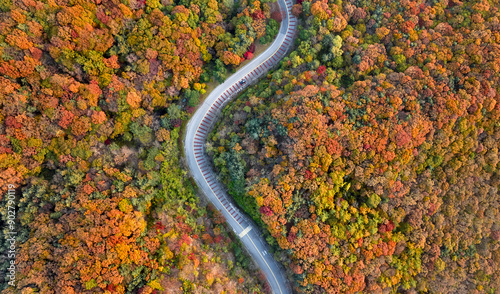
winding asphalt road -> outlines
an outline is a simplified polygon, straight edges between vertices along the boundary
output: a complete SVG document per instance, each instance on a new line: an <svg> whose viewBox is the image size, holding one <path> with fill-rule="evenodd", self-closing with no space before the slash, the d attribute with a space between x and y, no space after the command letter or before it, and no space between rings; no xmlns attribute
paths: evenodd
<svg viewBox="0 0 500 294"><path fill-rule="evenodd" d="M285 12L278 35L269 48L227 79L224 83L214 89L192 117L187 126L184 148L187 162L192 175L199 187L218 210L222 212L233 231L238 235L247 250L260 267L266 276L273 292L279 294L292 293L282 268L269 253L269 248L252 221L239 210L227 194L223 185L217 180L204 149L208 133L215 123L223 107L244 88L255 82L282 59L290 48L296 31L297 19L291 14L292 0L277 0L281 10Z"/></svg>

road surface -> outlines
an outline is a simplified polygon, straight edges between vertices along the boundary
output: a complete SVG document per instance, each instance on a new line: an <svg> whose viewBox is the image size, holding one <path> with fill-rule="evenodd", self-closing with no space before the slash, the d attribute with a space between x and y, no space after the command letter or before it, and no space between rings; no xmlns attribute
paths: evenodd
<svg viewBox="0 0 500 294"><path fill-rule="evenodd" d="M208 133L216 122L218 116L225 105L240 91L258 80L258 78L265 74L283 58L292 45L298 20L291 14L292 0L277 0L281 10L285 12L278 35L272 44L261 54L231 76L222 84L215 88L200 106L187 125L184 148L187 162L192 175L199 188L225 217L227 222L265 274L273 292L277 294L283 294L292 292L283 270L269 252L268 246L259 233L253 222L238 209L227 194L223 185L218 181L212 168L209 164L209 160L204 150Z"/></svg>

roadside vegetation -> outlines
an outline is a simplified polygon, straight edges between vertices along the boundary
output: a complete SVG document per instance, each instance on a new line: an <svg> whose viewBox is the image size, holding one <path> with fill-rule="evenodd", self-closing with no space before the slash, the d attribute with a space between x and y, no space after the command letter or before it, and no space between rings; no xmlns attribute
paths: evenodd
<svg viewBox="0 0 500 294"><path fill-rule="evenodd" d="M273 19L270 4L265 1L240 1L222 0L180 1L160 0L86 1L0 0L0 190L0 208L2 229L7 219L7 184L16 186L17 273L15 287L8 287L5 275L0 276L0 289L4 293L179 293L201 292L206 293L265 293L268 289L259 273L241 250L219 214L211 208L200 204L181 164L179 143L180 129L207 90L207 83L222 80L244 60L251 58L256 43L266 43L273 40L277 22ZM5 273L10 261L6 255L8 243L3 233L0 239L0 272Z"/></svg>
<svg viewBox="0 0 500 294"><path fill-rule="evenodd" d="M500 87L500 34L498 1L302 1L293 6L293 13L301 19L294 51L282 61L280 66L225 109L224 118L210 136L208 148L219 174L240 206L267 231L269 242L276 248L299 293L400 293L495 293L500 291L500 246L499 207Z"/></svg>

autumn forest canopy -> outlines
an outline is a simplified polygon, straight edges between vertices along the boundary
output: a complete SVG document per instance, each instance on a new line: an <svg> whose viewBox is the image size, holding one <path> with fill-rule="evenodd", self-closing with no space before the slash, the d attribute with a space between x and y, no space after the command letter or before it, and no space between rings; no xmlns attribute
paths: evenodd
<svg viewBox="0 0 500 294"><path fill-rule="evenodd" d="M0 239L0 292L7 293L204 293L266 293L268 289L265 279L248 257L218 211L200 201L181 161L181 129L204 95L225 78L240 64L251 57L256 48L273 40L280 23L271 17L277 5L265 1L167 0L94 1L80 0L0 0L0 175L2 231L7 221L7 186L15 186L17 247L15 287L8 286L6 274L10 261L6 254L9 243L3 233Z"/></svg>
<svg viewBox="0 0 500 294"><path fill-rule="evenodd" d="M299 0L291 10L300 20L294 51L259 83L245 91L238 100L228 106L223 119L212 133L207 146L219 175L239 205L263 227L280 260L285 265L298 293L498 293L500 289L500 176L499 172L500 118L500 4L497 0L471 1L442 0L438 1Z"/></svg>
<svg viewBox="0 0 500 294"><path fill-rule="evenodd" d="M217 173L238 205L260 226L278 261L283 264L295 293L498 293L500 286L500 0L463 1L453 0L298 0L291 11L300 21L292 52L261 80L229 104L205 146ZM7 227L7 185L15 185L16 223L16 287L8 287L6 276L0 275L0 292L9 293L269 293L269 285L245 252L220 213L206 202L188 175L182 152L182 138L185 124L202 99L237 68L267 46L278 34L281 18L276 1L245 0L0 0L0 226ZM3 233L0 238L0 272L5 273L10 262L5 253L10 244Z"/></svg>

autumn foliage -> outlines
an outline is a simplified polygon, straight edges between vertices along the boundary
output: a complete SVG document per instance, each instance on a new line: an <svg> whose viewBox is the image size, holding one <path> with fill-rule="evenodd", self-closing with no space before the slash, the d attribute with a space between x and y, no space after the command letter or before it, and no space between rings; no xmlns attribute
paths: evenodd
<svg viewBox="0 0 500 294"><path fill-rule="evenodd" d="M284 61L282 67L269 74L267 79L245 92L242 97L227 109L223 121L213 133L209 148L220 174L239 203L269 234L267 240L279 250L299 293L383 293L391 291L442 293L494 293L499 291L500 261L498 190L499 183L500 99L498 3L484 1L442 2L404 1L299 1L292 10L303 19L295 49Z"/></svg>
<svg viewBox="0 0 500 294"><path fill-rule="evenodd" d="M213 224L211 212L197 202L194 191L180 166L178 144L180 127L188 118L187 109L196 107L212 80L225 80L224 72L238 65L255 40L263 36L270 13L269 5L258 1L239 3L237 9L232 1L67 1L23 0L0 2L0 179L2 228L7 218L7 203L4 196L8 184L16 186L17 264L16 287L8 287L4 275L0 279L0 290L6 293L157 293L166 289L219 293L223 290L233 293L241 290L262 293L265 287L252 277L254 269L223 224ZM8 243L3 235L0 239L0 272L5 272L9 264L5 254ZM262 16L255 20L250 16L258 10Z"/></svg>

